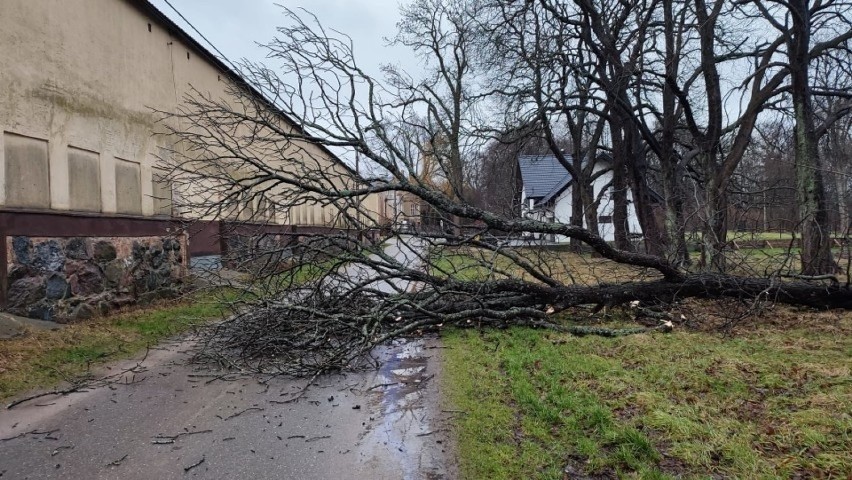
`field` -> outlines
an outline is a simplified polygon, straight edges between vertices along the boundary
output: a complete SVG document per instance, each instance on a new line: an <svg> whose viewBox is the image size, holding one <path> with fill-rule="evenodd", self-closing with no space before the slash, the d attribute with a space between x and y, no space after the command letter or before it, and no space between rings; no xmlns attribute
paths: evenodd
<svg viewBox="0 0 852 480"><path fill-rule="evenodd" d="M552 331L523 328L503 330L456 329L447 332L444 389L448 394L448 408L456 414L460 462L464 479L658 478L852 478L852 313L812 311L764 304L757 307L742 302L688 300L677 306L673 313L681 319L672 333L643 334L617 338L578 337ZM590 256L565 252L525 251L545 272L566 283L587 284L656 278L655 274ZM437 251L433 272L470 280L530 276L505 258L493 259L487 251ZM750 275L795 271L798 260L783 249L749 249L731 254L735 273ZM581 309L561 313L564 324L616 327L633 326L631 312L617 309L594 314Z"/></svg>
<svg viewBox="0 0 852 480"><path fill-rule="evenodd" d="M451 408L456 414L460 462L464 479L658 478L850 478L852 470L852 316L848 313L800 311L779 307L724 334L711 330L678 329L670 334L638 335L613 339L571 336L548 331L517 328L502 331L454 330L445 335L446 353L444 388ZM696 313L708 310L695 305Z"/></svg>

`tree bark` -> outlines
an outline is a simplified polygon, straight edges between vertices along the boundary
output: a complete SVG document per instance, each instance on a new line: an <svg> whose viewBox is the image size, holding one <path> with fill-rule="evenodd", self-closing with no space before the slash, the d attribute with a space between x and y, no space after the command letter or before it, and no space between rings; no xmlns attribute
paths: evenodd
<svg viewBox="0 0 852 480"><path fill-rule="evenodd" d="M614 122L612 135L613 143L613 155L611 195L613 206L612 222L614 233L615 247L621 250L630 250L630 245L626 232L627 218L627 186L625 178L625 158L633 155L629 145L629 140L624 133L624 124L620 122Z"/></svg>
<svg viewBox="0 0 852 480"><path fill-rule="evenodd" d="M679 70L680 52L676 42L674 9L672 0L663 0L665 52L666 78L663 84L662 95L663 113L660 146L660 158L663 192L665 203L664 231L666 239L666 255L673 264L687 266L691 264L685 239L683 207L684 207L684 195L682 177L679 165L679 159L675 151L675 131L678 121L676 114L676 95L672 86L676 81Z"/></svg>
<svg viewBox="0 0 852 480"><path fill-rule="evenodd" d="M807 0L793 0L788 3L793 23L788 39L789 65L791 76L791 92L795 121L794 129L796 186L800 228L802 236L801 270L804 275L812 275L837 273L837 266L833 259L831 251L831 240L827 199L814 122L814 113L809 75L810 23L810 12Z"/></svg>
<svg viewBox="0 0 852 480"><path fill-rule="evenodd" d="M727 244L727 219L728 215L727 192L717 184L717 179L714 172L718 164L713 159L712 154L706 153L700 161L705 172L706 181L704 187L704 222L702 231L703 235L702 244L702 262L701 266L704 271L722 273L726 271L726 262L725 251Z"/></svg>

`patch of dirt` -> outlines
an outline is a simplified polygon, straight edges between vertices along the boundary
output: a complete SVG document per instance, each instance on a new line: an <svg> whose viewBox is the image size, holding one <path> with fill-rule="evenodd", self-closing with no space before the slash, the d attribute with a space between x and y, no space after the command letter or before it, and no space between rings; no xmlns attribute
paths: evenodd
<svg viewBox="0 0 852 480"><path fill-rule="evenodd" d="M821 311L805 308L774 304L756 306L752 303L726 299L722 300L688 299L681 303L671 311L675 316L684 315L683 326L691 330L698 331L717 332L721 331L733 334L750 333L767 328L784 330L805 328L816 333L825 333L843 335L852 334L852 312L840 310Z"/></svg>
<svg viewBox="0 0 852 480"><path fill-rule="evenodd" d="M618 478L613 470L591 474L587 473L585 468L586 460L584 456L572 455L568 457L567 462L563 470L563 480L609 480Z"/></svg>

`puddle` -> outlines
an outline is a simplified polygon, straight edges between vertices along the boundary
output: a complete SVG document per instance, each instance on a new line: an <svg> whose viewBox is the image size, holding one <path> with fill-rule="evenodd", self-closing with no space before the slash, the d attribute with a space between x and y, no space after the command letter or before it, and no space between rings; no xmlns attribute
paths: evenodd
<svg viewBox="0 0 852 480"><path fill-rule="evenodd" d="M398 339L389 345L380 347L376 352L382 362L370 392L370 406L377 422L364 439L364 445L373 445L375 456L393 458L400 469L401 478L407 480L442 478L445 470L441 449L433 437L433 422L439 412L437 390L429 387L429 383L434 377L436 365L429 366L429 356L424 349L428 341L423 339Z"/></svg>

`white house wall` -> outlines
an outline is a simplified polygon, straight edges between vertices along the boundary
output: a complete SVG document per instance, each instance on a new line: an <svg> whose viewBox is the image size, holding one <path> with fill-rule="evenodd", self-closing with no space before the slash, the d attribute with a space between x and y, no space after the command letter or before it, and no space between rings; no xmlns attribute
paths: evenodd
<svg viewBox="0 0 852 480"><path fill-rule="evenodd" d="M555 199L554 214L555 220L566 224L570 223L572 211L572 187L569 187ZM629 189L627 193L628 205L628 223L629 233L641 233L642 229L639 223L632 197L632 193ZM598 210L598 217L607 216L613 217L614 203L611 197L611 188L606 192L601 200ZM599 223L599 233L603 239L609 242L614 242L614 223ZM605 172L594 181L593 188L596 195L611 182L612 172ZM558 234L554 240L558 243L565 243L570 240L566 237ZM537 214L527 214L527 218L543 218L542 212ZM585 216L583 220L583 227L588 227ZM522 193L522 200L526 203L526 197Z"/></svg>

